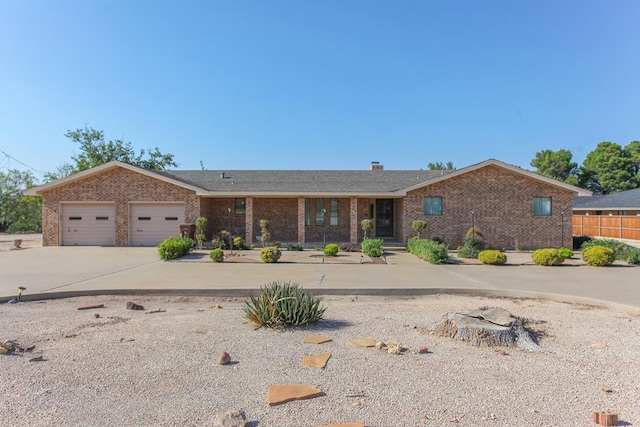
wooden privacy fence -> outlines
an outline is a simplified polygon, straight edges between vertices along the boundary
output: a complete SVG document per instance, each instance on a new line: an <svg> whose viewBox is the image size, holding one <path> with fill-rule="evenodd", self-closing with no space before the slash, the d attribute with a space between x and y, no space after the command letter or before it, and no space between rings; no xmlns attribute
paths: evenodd
<svg viewBox="0 0 640 427"><path fill-rule="evenodd" d="M640 240L640 216L606 215L573 215L573 234L600 237Z"/></svg>

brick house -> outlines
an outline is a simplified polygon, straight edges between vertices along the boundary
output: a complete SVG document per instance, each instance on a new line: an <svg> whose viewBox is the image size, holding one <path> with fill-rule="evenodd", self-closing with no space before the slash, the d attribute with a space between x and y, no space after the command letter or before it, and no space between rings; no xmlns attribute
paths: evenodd
<svg viewBox="0 0 640 427"><path fill-rule="evenodd" d="M490 246L507 249L527 249L552 246L557 247L571 239L571 215L574 196L592 194L588 191L491 159L456 171L387 170L375 161L369 170L335 171L331 170L305 171L294 170L262 171L237 170L233 171L152 171L115 161L28 190L25 194L43 196L43 242L45 246L65 245L154 246L167 237L177 236L180 224L194 222L199 215L208 218L207 239L223 229L254 243L260 233L259 221L263 219L269 220L272 239L285 243L317 244L322 242L359 243L363 237L360 221L370 219L374 226L371 235L389 242L404 243L413 235L412 222L418 219L427 221L428 226L422 236L437 237L454 247L462 243L466 231L473 225L479 228Z"/></svg>

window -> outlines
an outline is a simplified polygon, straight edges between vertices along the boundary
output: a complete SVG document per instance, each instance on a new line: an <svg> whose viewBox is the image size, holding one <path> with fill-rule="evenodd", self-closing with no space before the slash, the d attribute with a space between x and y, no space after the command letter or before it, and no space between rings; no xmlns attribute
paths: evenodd
<svg viewBox="0 0 640 427"><path fill-rule="evenodd" d="M82 217L76 216L73 216L69 217L69 220L82 220Z"/></svg>
<svg viewBox="0 0 640 427"><path fill-rule="evenodd" d="M235 214L242 214L242 215L246 213L246 205L245 198L235 198Z"/></svg>
<svg viewBox="0 0 640 427"><path fill-rule="evenodd" d="M326 210L325 212L324 205L324 199L322 198L318 198L317 197L315 206L316 218L316 226L323 226L324 224L324 217Z"/></svg>
<svg viewBox="0 0 640 427"><path fill-rule="evenodd" d="M533 212L534 216L550 216L552 212L552 208L551 197L536 197L533 201Z"/></svg>
<svg viewBox="0 0 640 427"><path fill-rule="evenodd" d="M424 215L435 216L442 215L442 197L424 197Z"/></svg>
<svg viewBox="0 0 640 427"><path fill-rule="evenodd" d="M110 218L107 216L98 216L94 219L99 220L107 220Z"/></svg>
<svg viewBox="0 0 640 427"><path fill-rule="evenodd" d="M330 199L330 225L334 226L339 224L338 223L338 216L339 208L338 199L334 198Z"/></svg>
<svg viewBox="0 0 640 427"><path fill-rule="evenodd" d="M141 221L150 221L151 219L151 217L138 217L138 220Z"/></svg>
<svg viewBox="0 0 640 427"><path fill-rule="evenodd" d="M165 217L165 220L168 221L177 221L178 219L178 217Z"/></svg>
<svg viewBox="0 0 640 427"><path fill-rule="evenodd" d="M308 198L306 198L305 201L305 226L310 226L311 224L311 212L310 214L311 206L311 200Z"/></svg>

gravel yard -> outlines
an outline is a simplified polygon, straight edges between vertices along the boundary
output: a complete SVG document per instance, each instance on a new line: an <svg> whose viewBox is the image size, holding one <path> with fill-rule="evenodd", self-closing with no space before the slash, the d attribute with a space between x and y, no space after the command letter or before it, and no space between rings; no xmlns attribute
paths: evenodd
<svg viewBox="0 0 640 427"><path fill-rule="evenodd" d="M241 300L187 297L86 297L0 305L0 340L13 339L25 347L36 345L32 353L0 356L0 417L6 425L90 425L94 426L209 425L216 413L243 409L252 427L318 426L324 424L362 421L368 426L592 426L593 410L618 412L622 425L636 424L640 419L640 316L600 308L536 300L435 295L420 297L325 297L325 321L311 327L281 332L254 328L244 322ZM493 348L477 348L429 334L427 326L448 312L483 306L502 307L515 315L545 321L540 344L553 354L531 353L514 348L502 355ZM269 407L266 392L271 384L308 383L323 389L325 396ZM366 337L403 344L409 351L393 356L372 348L356 348L345 343L349 340ZM306 368L301 363L302 356L329 351L332 355L324 369ZM309 333L329 336L333 341L318 345L302 343ZM230 353L233 363L223 366L215 362L220 351ZM129 299L145 306L145 311L126 310ZM78 311L78 307L103 303L106 308ZM429 354L415 354L418 346L428 346ZM45 361L28 361L42 355ZM162 308L165 312L149 313Z"/></svg>

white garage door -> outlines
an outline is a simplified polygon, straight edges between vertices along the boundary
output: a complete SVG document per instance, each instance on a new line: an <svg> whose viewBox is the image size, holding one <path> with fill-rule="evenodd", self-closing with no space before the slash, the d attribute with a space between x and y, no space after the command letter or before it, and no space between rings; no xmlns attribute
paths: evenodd
<svg viewBox="0 0 640 427"><path fill-rule="evenodd" d="M63 203L61 206L61 231L62 245L97 246L115 246L115 205L112 203Z"/></svg>
<svg viewBox="0 0 640 427"><path fill-rule="evenodd" d="M179 237L179 225L185 222L185 210L184 203L130 203L130 246L156 246L168 237Z"/></svg>

